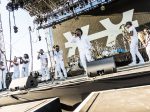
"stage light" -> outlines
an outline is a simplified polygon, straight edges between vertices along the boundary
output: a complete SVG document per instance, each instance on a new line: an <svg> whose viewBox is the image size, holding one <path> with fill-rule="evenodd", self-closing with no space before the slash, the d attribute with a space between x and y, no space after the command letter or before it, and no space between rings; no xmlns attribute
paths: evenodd
<svg viewBox="0 0 150 112"><path fill-rule="evenodd" d="M15 4L14 5L14 9L17 10L18 10L19 6L17 3Z"/></svg>
<svg viewBox="0 0 150 112"><path fill-rule="evenodd" d="M47 18L46 17L43 19L45 23L47 22Z"/></svg>
<svg viewBox="0 0 150 112"><path fill-rule="evenodd" d="M18 31L18 27L14 26L13 29L14 29L14 33L17 33Z"/></svg>
<svg viewBox="0 0 150 112"><path fill-rule="evenodd" d="M14 7L12 2L9 2L6 7L7 10L10 11L14 11Z"/></svg>
<svg viewBox="0 0 150 112"><path fill-rule="evenodd" d="M25 2L21 1L19 3L20 8L23 8L24 7L24 3Z"/></svg>
<svg viewBox="0 0 150 112"><path fill-rule="evenodd" d="M54 25L52 25L52 28L55 29L57 27Z"/></svg>
<svg viewBox="0 0 150 112"><path fill-rule="evenodd" d="M39 34L38 38L40 42L41 40L41 36Z"/></svg>
<svg viewBox="0 0 150 112"><path fill-rule="evenodd" d="M101 11L103 11L107 8L103 5L100 7Z"/></svg>

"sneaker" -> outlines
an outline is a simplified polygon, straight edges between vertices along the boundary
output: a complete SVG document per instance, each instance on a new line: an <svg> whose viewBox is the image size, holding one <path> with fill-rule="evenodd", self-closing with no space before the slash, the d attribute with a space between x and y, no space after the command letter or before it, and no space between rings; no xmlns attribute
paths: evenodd
<svg viewBox="0 0 150 112"><path fill-rule="evenodd" d="M141 61L137 64L145 64L145 62L143 61Z"/></svg>
<svg viewBox="0 0 150 112"><path fill-rule="evenodd" d="M65 81L67 78L68 77L64 77Z"/></svg>
<svg viewBox="0 0 150 112"><path fill-rule="evenodd" d="M134 62L133 62L129 64L129 66L133 66L137 64Z"/></svg>

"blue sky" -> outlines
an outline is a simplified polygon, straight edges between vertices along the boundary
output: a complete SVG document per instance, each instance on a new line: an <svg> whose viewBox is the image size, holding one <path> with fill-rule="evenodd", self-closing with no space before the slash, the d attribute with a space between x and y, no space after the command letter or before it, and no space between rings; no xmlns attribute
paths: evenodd
<svg viewBox="0 0 150 112"><path fill-rule="evenodd" d="M28 28L30 25L33 29L34 28L33 21L34 18L30 16L26 10L20 9L17 11L15 11L16 23L16 24L19 29L18 28L18 33L15 34L13 30L13 25L14 27L13 20L13 16L11 12L12 29L12 60L14 56L23 56L24 53L28 53L30 56L30 48L29 33ZM9 34L9 13L6 9L6 6L8 2L7 0L2 0L0 5L1 9L0 9L2 17L3 31L4 34L5 46L8 60L9 58L9 53L10 55L9 46L10 45L9 42L10 37ZM40 68L40 63L37 59L37 51L42 48L43 49L46 51L47 51L45 40L45 33L44 31L40 31L40 35L42 36L42 41L39 42L39 41L36 42L37 38L38 40L36 30L34 30L34 32L32 34L33 43L34 55L34 70L36 70Z"/></svg>

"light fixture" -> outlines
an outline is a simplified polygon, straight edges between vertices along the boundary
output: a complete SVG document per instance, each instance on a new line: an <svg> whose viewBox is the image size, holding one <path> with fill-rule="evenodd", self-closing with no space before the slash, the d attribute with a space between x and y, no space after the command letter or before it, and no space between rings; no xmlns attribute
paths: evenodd
<svg viewBox="0 0 150 112"><path fill-rule="evenodd" d="M17 33L18 32L18 28L19 27L15 26L12 28L14 29L14 33Z"/></svg>
<svg viewBox="0 0 150 112"><path fill-rule="evenodd" d="M103 11L107 8L103 5L100 7L101 11Z"/></svg>

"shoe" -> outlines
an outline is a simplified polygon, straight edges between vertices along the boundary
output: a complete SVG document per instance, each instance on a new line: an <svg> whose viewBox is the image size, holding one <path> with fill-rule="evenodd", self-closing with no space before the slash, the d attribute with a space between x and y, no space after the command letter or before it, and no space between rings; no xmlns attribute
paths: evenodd
<svg viewBox="0 0 150 112"><path fill-rule="evenodd" d="M145 64L145 62L143 61L141 61L137 64Z"/></svg>
<svg viewBox="0 0 150 112"><path fill-rule="evenodd" d="M65 81L67 78L68 77L64 77Z"/></svg>
<svg viewBox="0 0 150 112"><path fill-rule="evenodd" d="M129 64L129 66L133 66L137 64L134 62L133 62Z"/></svg>

